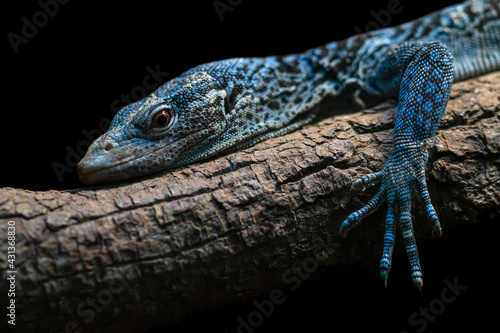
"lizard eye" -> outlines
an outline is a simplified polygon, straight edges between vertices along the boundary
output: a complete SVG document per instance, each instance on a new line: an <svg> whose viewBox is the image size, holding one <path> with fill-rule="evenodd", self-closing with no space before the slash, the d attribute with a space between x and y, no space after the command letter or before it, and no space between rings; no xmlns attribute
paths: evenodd
<svg viewBox="0 0 500 333"><path fill-rule="evenodd" d="M163 109L155 113L152 119L152 123L153 127L158 128L162 128L167 127L170 123L172 118L170 112L171 111L167 109Z"/></svg>

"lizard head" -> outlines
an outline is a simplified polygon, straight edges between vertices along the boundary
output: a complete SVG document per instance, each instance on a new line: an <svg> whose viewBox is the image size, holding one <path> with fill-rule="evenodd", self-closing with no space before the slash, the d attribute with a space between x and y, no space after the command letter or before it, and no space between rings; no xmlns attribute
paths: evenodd
<svg viewBox="0 0 500 333"><path fill-rule="evenodd" d="M220 133L225 125L224 101L226 93L221 82L205 71L193 69L165 84L144 99L124 107L115 116L107 132L94 141L78 165L77 170L81 181L88 184L108 182L146 175L202 158L203 156L196 157L193 149L186 153L186 149Z"/></svg>

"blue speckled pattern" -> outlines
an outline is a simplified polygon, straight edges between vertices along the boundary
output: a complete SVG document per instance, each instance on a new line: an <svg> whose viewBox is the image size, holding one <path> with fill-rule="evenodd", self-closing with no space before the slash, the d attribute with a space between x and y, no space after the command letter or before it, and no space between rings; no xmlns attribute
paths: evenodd
<svg viewBox="0 0 500 333"><path fill-rule="evenodd" d="M382 171L363 177L353 183L354 190L378 184L379 190L365 207L351 214L342 224L341 235L345 237L347 232L387 200L388 206L383 254L380 267L382 279L386 282L390 268L396 228L401 230L410 262L413 282L419 288L423 283L411 218L411 194L416 189L425 205L436 236L441 234L438 218L430 200L424 172L428 154L423 143L434 136L446 107L452 82L500 69L500 5L498 0L473 0L441 10L400 26L371 32L315 48L299 54L258 58L236 58L197 66L163 85L149 96L120 110L106 133L93 143L78 167L79 178L86 183L110 182L150 174L251 146L260 141L288 133L335 109L335 101L342 98L350 101L354 109L368 107L387 98L398 98L398 110L391 154Z"/></svg>

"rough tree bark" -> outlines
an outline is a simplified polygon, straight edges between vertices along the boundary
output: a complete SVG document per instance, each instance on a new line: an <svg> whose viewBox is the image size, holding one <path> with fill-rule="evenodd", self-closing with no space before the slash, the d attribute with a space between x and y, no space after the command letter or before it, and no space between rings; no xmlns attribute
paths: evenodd
<svg viewBox="0 0 500 333"><path fill-rule="evenodd" d="M135 332L184 320L192 315L241 303L270 292L275 288L286 288L293 284L286 274L294 264L308 265L318 275L363 261L378 261L381 252L384 218L384 211L365 221L362 228L353 229L344 242L338 236L339 225L347 215L367 201L374 192L369 190L356 196L349 196L350 183L358 176L381 169L389 153L395 114L394 103L388 102L369 110L330 118L285 136L269 140L247 150L136 182L67 191L34 192L10 188L0 188L0 261L3 272L0 287L3 293L8 289L7 230L9 221L15 221L16 245L16 328L18 332L60 332L77 330L97 332ZM500 199L500 72L455 84L447 110L436 138L429 148L428 181L432 199L440 217L444 232L459 225L466 226L498 216ZM417 203L413 214L420 246L424 246L432 236L421 205Z"/></svg>

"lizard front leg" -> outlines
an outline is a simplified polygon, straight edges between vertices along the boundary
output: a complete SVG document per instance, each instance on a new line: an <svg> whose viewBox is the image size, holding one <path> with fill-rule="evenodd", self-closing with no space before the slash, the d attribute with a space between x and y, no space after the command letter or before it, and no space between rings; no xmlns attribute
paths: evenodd
<svg viewBox="0 0 500 333"><path fill-rule="evenodd" d="M425 178L425 167L427 160L427 153L424 142L433 137L438 127L447 104L453 79L453 63L451 54L445 45L440 43L418 43L403 46L396 52L394 64L400 67L401 79L399 90L398 110L394 132L394 139L390 156L382 171L365 176L353 183L353 189L364 188L369 185L379 183L379 190L366 206L348 216L341 226L340 233L344 238L351 228L359 224L361 220L373 212L386 200L388 204L383 252L380 264L380 273L382 280L386 283L391 266L396 230L400 228L410 263L413 284L417 287L423 286L422 273L413 228L411 213L411 198L413 190L417 190L426 207L427 215L433 226L434 235L441 235L441 230L437 215L430 199Z"/></svg>

